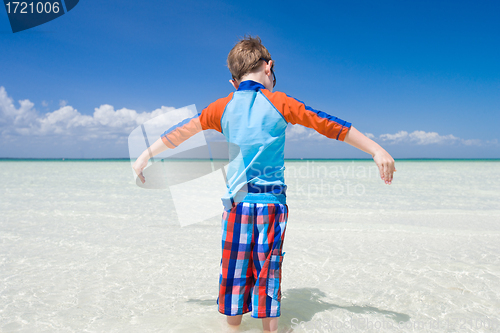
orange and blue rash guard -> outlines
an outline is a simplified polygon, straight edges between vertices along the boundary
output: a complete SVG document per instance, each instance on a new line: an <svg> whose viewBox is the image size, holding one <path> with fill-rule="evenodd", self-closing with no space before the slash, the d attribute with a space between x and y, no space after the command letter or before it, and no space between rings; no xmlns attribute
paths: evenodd
<svg viewBox="0 0 500 333"><path fill-rule="evenodd" d="M222 133L229 144L229 152L230 162L227 169L227 192L222 199L226 208L231 206L234 202L269 203L286 203L286 187L284 179L284 156L285 134L288 123L302 125L315 130L326 137L343 141L352 124L323 112L311 108L300 101L281 92L271 92L258 82L248 80L241 83L237 91L212 103L196 116L185 120L163 133L162 140L169 148L174 148L195 134L203 130L213 129Z"/></svg>

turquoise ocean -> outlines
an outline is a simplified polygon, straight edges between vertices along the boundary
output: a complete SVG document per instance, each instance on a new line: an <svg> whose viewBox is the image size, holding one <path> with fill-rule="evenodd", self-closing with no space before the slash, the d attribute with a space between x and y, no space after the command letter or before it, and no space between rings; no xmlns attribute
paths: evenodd
<svg viewBox="0 0 500 333"><path fill-rule="evenodd" d="M394 183L389 186L383 183L373 162L366 160L290 160L286 162L287 201L290 210L284 245L282 310L279 332L500 332L500 160L397 160ZM220 214L181 226L175 200L181 197L188 201L193 214L201 210L193 194L171 189L146 189L137 187L129 160L0 160L0 332L226 332L225 317L216 311L220 257ZM261 332L261 322L245 314L240 332ZM220 190L201 186L198 194L218 199L222 194Z"/></svg>

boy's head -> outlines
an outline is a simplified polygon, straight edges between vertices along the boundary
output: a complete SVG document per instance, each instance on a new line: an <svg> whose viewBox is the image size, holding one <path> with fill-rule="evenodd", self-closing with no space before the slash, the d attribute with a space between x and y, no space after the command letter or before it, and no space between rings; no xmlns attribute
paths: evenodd
<svg viewBox="0 0 500 333"><path fill-rule="evenodd" d="M246 36L237 43L229 53L227 60L227 65L231 73L234 80L240 82L244 75L257 71L264 61L268 64L271 59L271 56L267 49L263 46L259 37Z"/></svg>

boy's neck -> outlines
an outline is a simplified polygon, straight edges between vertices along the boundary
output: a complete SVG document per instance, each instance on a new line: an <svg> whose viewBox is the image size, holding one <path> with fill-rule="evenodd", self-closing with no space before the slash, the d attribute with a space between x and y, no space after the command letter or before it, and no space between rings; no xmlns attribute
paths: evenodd
<svg viewBox="0 0 500 333"><path fill-rule="evenodd" d="M236 86L233 82L233 86L237 89L238 89L239 83L250 80L261 84L268 90L272 92L273 91L273 87L269 83L269 81L263 67L263 69L256 72L245 74Z"/></svg>
<svg viewBox="0 0 500 333"><path fill-rule="evenodd" d="M263 77L262 72L258 72L256 73L250 73L243 76L240 82L251 80L252 81L257 82L265 86L264 82L265 78L265 73Z"/></svg>

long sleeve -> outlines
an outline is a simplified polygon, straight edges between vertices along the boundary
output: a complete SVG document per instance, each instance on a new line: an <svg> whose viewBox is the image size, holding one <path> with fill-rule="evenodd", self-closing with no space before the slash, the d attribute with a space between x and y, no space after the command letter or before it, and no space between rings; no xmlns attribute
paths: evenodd
<svg viewBox="0 0 500 333"><path fill-rule="evenodd" d="M303 102L298 100L283 93L279 92L272 93L267 90L261 90L283 116L287 122L294 124L299 124L315 130L326 137L338 140L343 141L351 125L352 124L348 122L321 111L312 108L308 106Z"/></svg>
<svg viewBox="0 0 500 333"><path fill-rule="evenodd" d="M229 96L220 99L212 103L195 116L191 118L186 119L167 130L161 136L163 143L172 149L176 147L194 135L203 130L212 129L222 132L220 121L226 105L232 98L232 92Z"/></svg>

